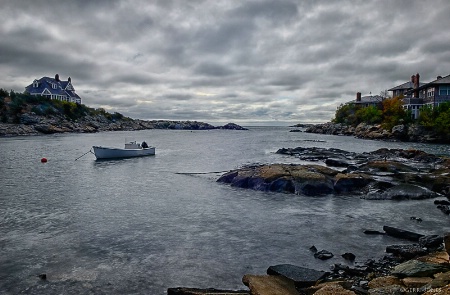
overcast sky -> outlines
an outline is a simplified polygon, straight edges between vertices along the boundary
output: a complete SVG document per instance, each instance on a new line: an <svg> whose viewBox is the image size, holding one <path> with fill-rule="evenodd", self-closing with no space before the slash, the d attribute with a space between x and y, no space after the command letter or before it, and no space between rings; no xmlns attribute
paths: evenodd
<svg viewBox="0 0 450 295"><path fill-rule="evenodd" d="M439 75L450 75L450 0L379 0L343 1L238 0L120 1L0 0L0 88L22 92L34 79L59 74L62 81L71 76L73 84L83 103L91 107L102 107L112 112L116 111L133 118L146 119L197 120L213 124L219 122L282 124L330 121L339 105L355 98L358 91L365 95L376 94L407 81L413 73L420 73L422 82L432 81Z"/></svg>

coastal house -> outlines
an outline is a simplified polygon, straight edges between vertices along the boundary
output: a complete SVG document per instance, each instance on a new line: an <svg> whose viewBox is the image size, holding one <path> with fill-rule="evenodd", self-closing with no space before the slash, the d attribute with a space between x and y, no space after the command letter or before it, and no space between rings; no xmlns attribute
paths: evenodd
<svg viewBox="0 0 450 295"><path fill-rule="evenodd" d="M367 107L372 106L377 107L381 107L381 104L384 98L382 96L378 95L374 95L362 96L360 92L356 92L356 99L349 102L347 103L357 105L363 107Z"/></svg>
<svg viewBox="0 0 450 295"><path fill-rule="evenodd" d="M411 80L388 90L392 92L393 97L398 96L403 96L403 105L404 109L411 111L411 115L413 119L418 119L420 112L420 108L426 105L434 107L444 102L450 101L450 75L444 77L438 76L434 81L427 83L420 83L420 76L418 73L411 76Z"/></svg>
<svg viewBox="0 0 450 295"><path fill-rule="evenodd" d="M25 87L25 92L31 95L48 97L50 99L55 99L63 101L73 102L81 104L81 99L76 93L74 88L70 76L67 81L60 80L59 75L57 73L54 78L47 77L43 77L39 79L35 79L32 84Z"/></svg>

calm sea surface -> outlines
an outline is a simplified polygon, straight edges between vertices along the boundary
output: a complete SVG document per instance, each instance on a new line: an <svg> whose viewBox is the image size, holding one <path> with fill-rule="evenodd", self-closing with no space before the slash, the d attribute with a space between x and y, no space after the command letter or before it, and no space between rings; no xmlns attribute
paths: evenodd
<svg viewBox="0 0 450 295"><path fill-rule="evenodd" d="M328 271L331 264L344 262L340 255L346 252L353 252L360 262L382 256L386 245L402 243L390 237L363 235L364 228L381 230L384 224L427 234L440 234L450 230L450 219L435 208L432 201L370 201L348 196L316 198L239 189L215 182L221 173L250 163L299 163L293 158L274 154L281 147L314 146L338 148L356 152L371 151L380 148L415 148L438 154L450 155L449 146L406 143L393 143L362 140L346 137L289 132L288 127L253 127L248 131L229 131L225 130L199 131L150 130L130 132L108 132L96 134L72 134L29 137L0 138L0 294L165 294L168 287L185 287L245 289L241 281L243 274L263 274L270 265L287 263ZM156 156L122 160L96 161L92 153L76 160L94 145L122 147L126 140L146 141L156 147ZM312 246L333 252L335 257L327 261L316 260L308 249ZM422 224L410 221L411 215L423 217ZM47 274L47 281L39 280L38 274ZM44 164L39 161L45 156L49 161Z"/></svg>

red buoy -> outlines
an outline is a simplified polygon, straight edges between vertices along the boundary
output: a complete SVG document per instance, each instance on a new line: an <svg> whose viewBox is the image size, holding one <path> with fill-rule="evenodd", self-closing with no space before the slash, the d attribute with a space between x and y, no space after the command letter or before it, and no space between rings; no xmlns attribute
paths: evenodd
<svg viewBox="0 0 450 295"><path fill-rule="evenodd" d="M44 163L48 162L47 161L47 158L43 157L42 159L41 157L41 162Z"/></svg>

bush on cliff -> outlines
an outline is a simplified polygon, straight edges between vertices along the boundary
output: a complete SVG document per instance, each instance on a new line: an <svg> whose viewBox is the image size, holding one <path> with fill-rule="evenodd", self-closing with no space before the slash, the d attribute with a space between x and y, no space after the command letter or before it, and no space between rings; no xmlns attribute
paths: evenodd
<svg viewBox="0 0 450 295"><path fill-rule="evenodd" d="M90 108L84 105L71 102L56 100L52 100L42 96L35 96L23 93L8 92L0 88L0 116L3 123L20 123L20 117L25 113L31 112L39 116L44 116L48 117L57 116L61 116L68 120L74 121L82 118L88 115L92 116L101 115L110 121L123 120L130 120L121 114L116 112L112 114L107 112L103 109L99 108L99 109Z"/></svg>

